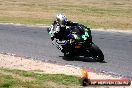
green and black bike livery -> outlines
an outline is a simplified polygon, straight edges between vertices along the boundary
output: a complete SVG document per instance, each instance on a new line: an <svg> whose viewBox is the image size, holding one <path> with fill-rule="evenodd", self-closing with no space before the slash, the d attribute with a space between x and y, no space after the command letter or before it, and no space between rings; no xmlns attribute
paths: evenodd
<svg viewBox="0 0 132 88"><path fill-rule="evenodd" d="M102 52L99 47L92 42L92 37L90 28L87 27L81 24L77 24L79 25L71 26L70 27L66 29L66 34L68 35L66 35L64 40L61 40L61 41L54 36L55 42L54 44L56 45L58 49L60 49L63 54L64 52L64 57L68 57L72 58L81 56L86 57L88 57L94 59L99 62L105 61L104 60L104 56Z"/></svg>

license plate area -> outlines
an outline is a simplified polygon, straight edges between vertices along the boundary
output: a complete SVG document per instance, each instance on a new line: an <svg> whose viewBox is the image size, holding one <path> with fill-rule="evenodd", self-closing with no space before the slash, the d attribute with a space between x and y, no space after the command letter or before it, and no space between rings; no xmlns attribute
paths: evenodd
<svg viewBox="0 0 132 88"><path fill-rule="evenodd" d="M81 46L80 45L76 45L75 48L81 48Z"/></svg>

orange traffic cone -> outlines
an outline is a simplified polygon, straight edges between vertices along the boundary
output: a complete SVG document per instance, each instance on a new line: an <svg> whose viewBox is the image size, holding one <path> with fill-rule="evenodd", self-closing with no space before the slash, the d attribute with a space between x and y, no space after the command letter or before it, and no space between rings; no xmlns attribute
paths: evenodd
<svg viewBox="0 0 132 88"><path fill-rule="evenodd" d="M83 67L82 69L82 76L80 82L80 83L82 86L86 86L90 85L91 81L90 83L90 79L88 79L88 71L86 71Z"/></svg>
<svg viewBox="0 0 132 88"><path fill-rule="evenodd" d="M86 71L83 67L82 70L82 77L84 77L88 78L88 71Z"/></svg>

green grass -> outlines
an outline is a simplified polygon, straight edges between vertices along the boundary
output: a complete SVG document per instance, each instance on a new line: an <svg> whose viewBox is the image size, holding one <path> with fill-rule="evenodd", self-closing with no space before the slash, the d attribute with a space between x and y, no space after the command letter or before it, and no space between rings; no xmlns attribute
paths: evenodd
<svg viewBox="0 0 132 88"><path fill-rule="evenodd" d="M0 68L0 88L20 88L18 87L22 88L20 87L24 88L22 87L27 88L56 88L57 86L61 86L59 87L63 86L64 88L68 88L72 87L70 88L77 86L75 87L80 88L79 85L79 78L74 76L70 76L61 74L42 74L26 71L19 70L13 69L15 70L7 69ZM29 80L27 79L28 77L29 79Z"/></svg>
<svg viewBox="0 0 132 88"><path fill-rule="evenodd" d="M3 87L8 87L14 85L14 83L17 83L17 80L16 80L10 76L8 75L6 75L0 74L0 88Z"/></svg>
<svg viewBox="0 0 132 88"><path fill-rule="evenodd" d="M84 87L80 86L79 81L80 78L79 78L75 76L66 75L62 74L44 74L44 73L42 74L30 71L27 71L14 69L0 68L0 88L82 88ZM107 86L90 86L87 88L111 88L111 87ZM114 88L118 88L119 87L115 87ZM122 88L126 88L128 87L124 87ZM112 88L113 88L114 87L112 86Z"/></svg>
<svg viewBox="0 0 132 88"><path fill-rule="evenodd" d="M67 15L69 19L75 21L80 22L92 28L108 28L125 29L123 30L127 29L131 30L132 28L132 0L65 0L67 1L63 0L0 0L0 22L5 22L3 23L10 22L26 24L43 24L50 25L53 20L54 20L57 13L61 13L61 12Z"/></svg>

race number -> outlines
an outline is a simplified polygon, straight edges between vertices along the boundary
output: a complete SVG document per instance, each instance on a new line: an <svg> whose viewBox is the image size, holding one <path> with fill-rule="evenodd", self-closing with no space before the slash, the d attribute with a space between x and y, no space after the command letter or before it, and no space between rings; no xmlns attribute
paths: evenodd
<svg viewBox="0 0 132 88"><path fill-rule="evenodd" d="M87 39L89 36L88 32L85 32L84 36L83 34L82 37L85 41L86 39L87 41Z"/></svg>

